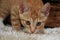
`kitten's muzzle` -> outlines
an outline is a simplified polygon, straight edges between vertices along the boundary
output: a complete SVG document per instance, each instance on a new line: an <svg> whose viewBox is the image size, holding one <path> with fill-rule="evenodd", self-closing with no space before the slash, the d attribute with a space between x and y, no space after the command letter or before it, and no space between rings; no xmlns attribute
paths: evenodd
<svg viewBox="0 0 60 40"><path fill-rule="evenodd" d="M33 34L35 31L35 29L30 29L31 33Z"/></svg>

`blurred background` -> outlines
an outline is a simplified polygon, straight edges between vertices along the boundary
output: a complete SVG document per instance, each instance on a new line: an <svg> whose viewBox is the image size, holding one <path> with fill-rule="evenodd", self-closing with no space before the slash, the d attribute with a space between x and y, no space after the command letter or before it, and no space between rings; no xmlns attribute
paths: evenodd
<svg viewBox="0 0 60 40"><path fill-rule="evenodd" d="M50 14L47 21L46 22L46 26L56 27L60 27L60 0L41 0L45 3L44 4L47 2L48 2L52 5L51 6Z"/></svg>

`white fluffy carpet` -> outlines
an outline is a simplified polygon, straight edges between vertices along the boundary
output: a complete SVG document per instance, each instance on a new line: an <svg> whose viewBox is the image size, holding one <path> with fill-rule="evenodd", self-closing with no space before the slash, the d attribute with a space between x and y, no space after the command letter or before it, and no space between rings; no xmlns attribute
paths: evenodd
<svg viewBox="0 0 60 40"><path fill-rule="evenodd" d="M45 29L45 34L30 34L32 35L28 34L27 34L23 32L19 32L13 31L11 27L6 26L5 27L1 21L0 24L0 40L60 40L60 28L54 28L52 29L48 28L50 29Z"/></svg>

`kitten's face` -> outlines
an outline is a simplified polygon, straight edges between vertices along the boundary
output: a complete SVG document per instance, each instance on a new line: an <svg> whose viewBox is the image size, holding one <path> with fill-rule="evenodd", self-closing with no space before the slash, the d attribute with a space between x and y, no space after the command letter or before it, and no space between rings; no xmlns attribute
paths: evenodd
<svg viewBox="0 0 60 40"><path fill-rule="evenodd" d="M44 25L48 15L48 13L46 14L45 15L46 11L45 13L46 8L45 11L43 8L41 9L30 8L21 14L20 15L21 22L25 28L23 30L24 32L31 33L37 33L41 32L44 27ZM21 12L20 11L20 13L21 13Z"/></svg>
<svg viewBox="0 0 60 40"><path fill-rule="evenodd" d="M29 15L24 15L22 19L21 18L21 22L25 28L24 31L28 33L35 33L39 32L42 27L44 27L44 22L45 24L46 17L41 15L40 16L32 15L27 14ZM28 13L29 13L29 12L28 11ZM36 17L35 18L35 16L36 16Z"/></svg>

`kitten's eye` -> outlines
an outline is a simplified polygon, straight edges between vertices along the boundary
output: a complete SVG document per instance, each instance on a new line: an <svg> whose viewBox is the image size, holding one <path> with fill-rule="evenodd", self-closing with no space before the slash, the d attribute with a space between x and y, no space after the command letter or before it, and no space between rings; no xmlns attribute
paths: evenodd
<svg viewBox="0 0 60 40"><path fill-rule="evenodd" d="M26 24L29 25L30 25L30 21L26 21Z"/></svg>
<svg viewBox="0 0 60 40"><path fill-rule="evenodd" d="M37 22L36 26L40 26L41 24L41 22Z"/></svg>

